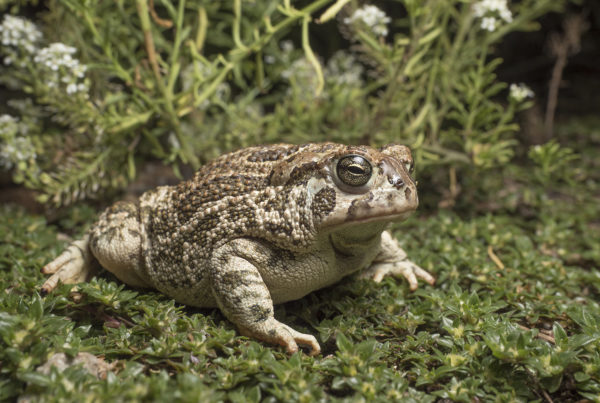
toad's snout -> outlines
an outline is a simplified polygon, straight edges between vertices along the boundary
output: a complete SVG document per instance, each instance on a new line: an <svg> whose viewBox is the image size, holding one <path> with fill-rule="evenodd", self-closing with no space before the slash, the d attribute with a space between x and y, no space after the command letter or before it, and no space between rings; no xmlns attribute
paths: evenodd
<svg viewBox="0 0 600 403"><path fill-rule="evenodd" d="M410 210L416 209L418 205L418 198L416 185L402 162L392 158L384 160L383 171L390 186L389 191L395 195L396 203L401 203L406 208Z"/></svg>
<svg viewBox="0 0 600 403"><path fill-rule="evenodd" d="M413 181L409 178L403 178L401 175L397 174L388 177L388 181L393 188L394 188L394 192L398 192L404 196L405 202L412 206L413 204L415 209L417 204L418 206L418 201L416 187Z"/></svg>
<svg viewBox="0 0 600 403"><path fill-rule="evenodd" d="M413 181L403 163L395 158L386 158L383 162L382 166L384 175L386 176L389 183L392 186L397 190L402 190L406 188L410 188L415 186Z"/></svg>
<svg viewBox="0 0 600 403"><path fill-rule="evenodd" d="M405 182L402 178L401 176L396 174L397 175L388 176L388 180L392 186L393 186L397 189L400 190L405 186Z"/></svg>

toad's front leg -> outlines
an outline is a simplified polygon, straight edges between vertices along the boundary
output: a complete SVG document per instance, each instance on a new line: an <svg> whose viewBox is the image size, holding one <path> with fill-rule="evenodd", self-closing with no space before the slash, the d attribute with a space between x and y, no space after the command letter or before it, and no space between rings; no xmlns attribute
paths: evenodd
<svg viewBox="0 0 600 403"><path fill-rule="evenodd" d="M309 347L312 355L320 354L320 347L315 337L311 335L303 334L278 321L274 317L273 303L268 289L262 278L258 269L249 261L245 258L240 256L234 244L230 243L216 250L211 260L210 271L212 290L218 305L225 316L236 325L241 333L267 342L284 346L289 354L297 353L299 344Z"/></svg>
<svg viewBox="0 0 600 403"><path fill-rule="evenodd" d="M435 283L435 278L429 273L408 259L407 255L404 251L398 244L397 240L393 238L389 231L384 231L381 236L381 240L380 251L370 267L360 274L360 278L369 278L379 283L384 277L389 275L396 276L402 276L406 278L412 291L416 290L418 286L417 277L432 285Z"/></svg>

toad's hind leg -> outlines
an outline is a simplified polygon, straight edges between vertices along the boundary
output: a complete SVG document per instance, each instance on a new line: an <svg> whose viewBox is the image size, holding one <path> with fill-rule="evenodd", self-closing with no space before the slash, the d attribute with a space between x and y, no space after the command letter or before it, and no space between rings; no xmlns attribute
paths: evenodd
<svg viewBox="0 0 600 403"><path fill-rule="evenodd" d="M311 335L301 333L274 319L273 304L269 291L258 270L253 264L244 258L235 255L236 249L233 241L231 245L226 245L215 251L211 264L210 271L212 290L218 305L224 315L235 324L243 335L254 337L267 342L284 346L290 355L298 351L298 344L310 347L310 355L316 355L320 353L320 347L315 337Z"/></svg>
<svg viewBox="0 0 600 403"><path fill-rule="evenodd" d="M42 294L52 291L60 282L68 284L81 282L86 280L96 260L105 268L126 284L138 287L147 287L151 286L144 279L144 265L142 257L142 233L137 206L131 203L119 202L107 209L82 240L74 242L58 257L43 268L42 273L53 274L44 284L42 288Z"/></svg>

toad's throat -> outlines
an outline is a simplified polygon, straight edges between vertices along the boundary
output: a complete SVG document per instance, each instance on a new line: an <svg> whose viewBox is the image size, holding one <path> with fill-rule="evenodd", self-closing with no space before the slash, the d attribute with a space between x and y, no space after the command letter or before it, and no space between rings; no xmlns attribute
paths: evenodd
<svg viewBox="0 0 600 403"><path fill-rule="evenodd" d="M329 234L329 241L335 253L342 258L349 258L361 253L361 246L367 247L377 241L381 235L381 231L376 233L366 236L351 236L347 237L343 235L335 234Z"/></svg>

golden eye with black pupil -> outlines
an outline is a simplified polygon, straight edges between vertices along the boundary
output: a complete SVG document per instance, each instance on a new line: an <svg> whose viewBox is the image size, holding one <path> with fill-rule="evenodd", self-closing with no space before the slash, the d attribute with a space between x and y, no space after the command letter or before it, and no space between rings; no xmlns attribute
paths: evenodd
<svg viewBox="0 0 600 403"><path fill-rule="evenodd" d="M338 178L345 184L351 186L356 186L356 187L365 185L371 177L372 173L372 165L364 157L357 155L348 155L339 160L336 170Z"/></svg>

